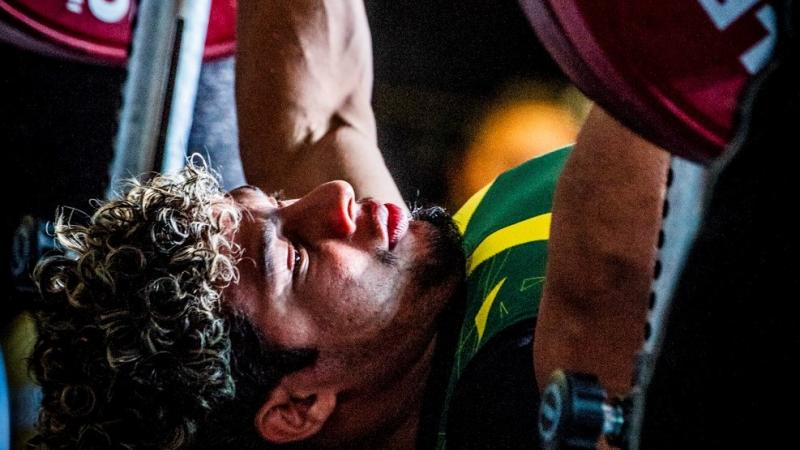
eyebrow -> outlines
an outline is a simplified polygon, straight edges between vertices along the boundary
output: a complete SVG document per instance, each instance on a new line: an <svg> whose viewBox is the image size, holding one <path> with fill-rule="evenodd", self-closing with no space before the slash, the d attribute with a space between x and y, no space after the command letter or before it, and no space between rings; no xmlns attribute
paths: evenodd
<svg viewBox="0 0 800 450"><path fill-rule="evenodd" d="M262 262L261 269L262 267L262 274L265 278L271 276L274 272L275 266L274 268L273 258L270 257L274 245L276 234L277 225L274 219L274 215L272 215L266 220L262 230L263 238L263 244L260 249L260 255Z"/></svg>
<svg viewBox="0 0 800 450"><path fill-rule="evenodd" d="M231 189L230 188L230 192L234 191L238 189L245 189L255 191L263 191L259 188L253 185L247 184L243 184Z"/></svg>
<svg viewBox="0 0 800 450"><path fill-rule="evenodd" d="M262 277L269 281L274 272L275 267L273 262L273 258L270 258L274 244L277 232L277 225L274 214L270 214L260 232L264 241L259 241L258 257L261 261L259 267ZM260 188L256 186L248 184L243 184L234 189L244 189L260 193L275 202L275 195L268 194Z"/></svg>

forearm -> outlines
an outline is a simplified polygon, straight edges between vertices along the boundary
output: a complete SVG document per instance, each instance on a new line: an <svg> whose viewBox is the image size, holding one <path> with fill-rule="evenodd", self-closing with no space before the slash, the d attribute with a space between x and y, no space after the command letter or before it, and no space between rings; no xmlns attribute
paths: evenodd
<svg viewBox="0 0 800 450"><path fill-rule="evenodd" d="M554 200L553 220L549 245L547 277L537 325L534 355L538 384L542 389L550 373L557 368L595 373L611 393L624 393L630 385L635 354L643 342L643 329L654 262L669 160L668 154L632 133L596 108L587 120L558 184Z"/></svg>
<svg viewBox="0 0 800 450"><path fill-rule="evenodd" d="M376 143L375 123L370 102L372 86L372 60L370 35L362 2L354 0L239 0L237 74L236 87L242 161L248 181L267 190L284 189L288 195L300 195L318 184L333 178L348 178L348 173L336 173L358 155L359 159L377 160L386 174ZM340 147L341 142L357 145L355 149ZM366 185L367 190L381 190L382 186Z"/></svg>

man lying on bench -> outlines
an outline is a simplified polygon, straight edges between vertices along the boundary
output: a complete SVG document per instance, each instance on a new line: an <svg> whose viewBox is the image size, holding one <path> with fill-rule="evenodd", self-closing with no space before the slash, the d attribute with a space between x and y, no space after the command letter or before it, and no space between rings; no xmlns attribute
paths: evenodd
<svg viewBox="0 0 800 450"><path fill-rule="evenodd" d="M102 204L85 222L64 211L56 222L57 238L67 253L41 261L35 273L42 295L37 318L39 335L31 365L44 395L34 448L260 448L283 444L335 448L534 448L538 390L531 371L533 331L544 280L554 189L563 168L580 170L585 147L608 146L608 174L638 172L637 183L604 187L610 199L618 194L626 206L596 205L599 210L637 209L639 222L616 227L636 226L645 231L603 245L627 296L646 295L666 167L661 154L639 150L619 164L614 154L632 146L649 147L598 110L593 113L565 168L570 148L552 152L505 173L472 197L452 220L442 208L407 209L379 153L370 101L372 74L369 31L361 2L241 0L237 84L243 161L250 184L226 193L198 159L176 176L160 176L130 187L118 199ZM600 322L624 338L608 341L620 352L609 372L629 379L630 361L639 339L635 312L629 319ZM593 268L566 265L555 273L582 281ZM615 226L602 224L599 237L608 238ZM600 341L598 354L609 354Z"/></svg>

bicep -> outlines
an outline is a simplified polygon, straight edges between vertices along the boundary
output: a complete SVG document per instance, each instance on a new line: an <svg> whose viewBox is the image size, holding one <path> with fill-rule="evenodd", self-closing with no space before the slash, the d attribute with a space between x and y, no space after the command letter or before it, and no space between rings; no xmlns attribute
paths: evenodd
<svg viewBox="0 0 800 450"><path fill-rule="evenodd" d="M372 67L371 41L364 7L360 1L325 0L268 1L262 0L241 0L239 4L239 38L237 60L237 101L242 162L249 182L267 190L283 190L295 195L307 192L307 188L332 179L353 180L358 196L397 191L377 147L374 115L371 107ZM305 173L300 185L296 184L301 172Z"/></svg>
<svg viewBox="0 0 800 450"><path fill-rule="evenodd" d="M345 180L354 187L357 197L373 197L381 201L404 205L404 201L391 176L378 149L373 141L351 127L340 126L334 128L306 151L297 154L280 175L283 185L267 184L267 188L273 190L281 190L286 197L295 198L305 194L321 183L335 179Z"/></svg>

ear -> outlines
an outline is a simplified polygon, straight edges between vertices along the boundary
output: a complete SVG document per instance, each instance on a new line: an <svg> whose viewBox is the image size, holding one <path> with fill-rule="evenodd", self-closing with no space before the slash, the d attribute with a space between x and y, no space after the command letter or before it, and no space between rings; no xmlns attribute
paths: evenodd
<svg viewBox="0 0 800 450"><path fill-rule="evenodd" d="M262 437L271 443L281 444L299 441L309 438L319 431L336 408L336 392L332 390L322 389L306 392L297 392L281 384L272 391L267 400L257 413L255 419L255 426Z"/></svg>

